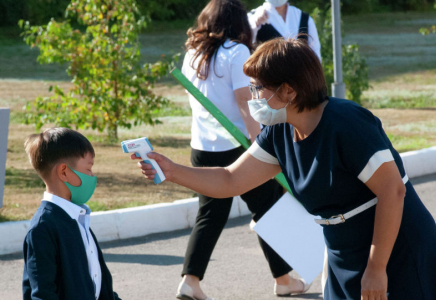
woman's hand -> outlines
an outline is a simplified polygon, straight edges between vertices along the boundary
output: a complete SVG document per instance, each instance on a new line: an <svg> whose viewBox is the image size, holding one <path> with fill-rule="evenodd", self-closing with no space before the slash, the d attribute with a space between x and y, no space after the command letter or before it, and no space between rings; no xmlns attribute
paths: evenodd
<svg viewBox="0 0 436 300"><path fill-rule="evenodd" d="M375 269L368 266L365 271L361 281L361 300L387 300L387 286L388 280L386 270L382 268L380 269Z"/></svg>
<svg viewBox="0 0 436 300"><path fill-rule="evenodd" d="M154 159L160 167L165 176L168 181L171 181L172 176L175 165L171 160L164 156L160 154L153 152L151 152L146 155L151 159ZM131 154L131 160L140 159L142 161L138 162L138 166L142 171L142 173L146 179L153 180L157 171L152 169L152 165L150 164L144 163L140 157L138 158L135 154Z"/></svg>
<svg viewBox="0 0 436 300"><path fill-rule="evenodd" d="M254 15L254 20L257 28L258 27L259 27L267 22L269 17L267 12L264 7L259 7L256 11Z"/></svg>

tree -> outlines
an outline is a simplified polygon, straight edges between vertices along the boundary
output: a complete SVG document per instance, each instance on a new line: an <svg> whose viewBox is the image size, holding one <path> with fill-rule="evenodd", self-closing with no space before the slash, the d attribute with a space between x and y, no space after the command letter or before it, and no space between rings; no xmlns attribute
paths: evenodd
<svg viewBox="0 0 436 300"><path fill-rule="evenodd" d="M39 97L34 101L27 104L28 113L25 123L36 124L37 130L47 123L54 123L63 127L90 128L107 132L109 140L117 141L119 127L128 128L142 124L154 124L160 121L152 119L152 112L160 109L168 104L168 100L152 93L151 88L157 79L167 74L173 63L173 58L151 64L140 65L140 44L138 38L139 31L146 26L146 19L140 16L134 0L72 0L65 11L66 20L60 23L52 19L46 26L30 26L29 22L19 21L27 44L40 50L38 61L43 64L58 63L67 63L67 72L72 78L73 87L68 91L64 91L58 86L50 86L49 90L54 92L53 97Z"/></svg>
<svg viewBox="0 0 436 300"><path fill-rule="evenodd" d="M360 104L363 91L369 89L368 72L368 66L365 58L362 57L359 52L359 47L356 43L351 45L342 45L342 55L343 77L343 81L346 87L346 96L348 99ZM331 17L331 10L328 5L325 10L315 9L312 15L315 21L318 31L321 47L321 51L322 63L328 89L331 96L331 85L334 81L333 50L332 22Z"/></svg>
<svg viewBox="0 0 436 300"><path fill-rule="evenodd" d="M424 35L432 34L436 34L436 25L432 25L431 27L427 28L422 28L420 29L420 33ZM434 7L436 10L436 0L435 1Z"/></svg>

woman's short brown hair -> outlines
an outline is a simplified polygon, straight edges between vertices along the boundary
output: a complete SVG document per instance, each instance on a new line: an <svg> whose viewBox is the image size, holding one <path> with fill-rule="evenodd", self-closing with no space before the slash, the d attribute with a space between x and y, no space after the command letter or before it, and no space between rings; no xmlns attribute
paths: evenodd
<svg viewBox="0 0 436 300"><path fill-rule="evenodd" d="M327 96L327 88L321 64L315 52L308 46L306 42L296 39L290 39L276 38L260 45L244 64L243 70L246 75L259 81L264 87L274 90L284 83L286 83L294 89L297 95L293 102L300 112L313 109L325 100Z"/></svg>
<svg viewBox="0 0 436 300"><path fill-rule="evenodd" d="M50 128L39 134L33 134L28 137L25 142L25 150L33 167L42 178L46 178L57 163L64 161L74 168L78 159L83 158L88 153L95 157L94 149L88 139L78 132L67 128Z"/></svg>

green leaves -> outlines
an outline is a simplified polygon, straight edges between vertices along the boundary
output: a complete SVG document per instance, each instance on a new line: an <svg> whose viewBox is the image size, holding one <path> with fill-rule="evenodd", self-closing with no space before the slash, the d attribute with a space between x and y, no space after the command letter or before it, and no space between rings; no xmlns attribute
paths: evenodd
<svg viewBox="0 0 436 300"><path fill-rule="evenodd" d="M113 25L112 25L111 29L111 33L114 34L116 34L118 30L118 26L115 24Z"/></svg>
<svg viewBox="0 0 436 300"><path fill-rule="evenodd" d="M359 51L359 47L356 43L351 45L342 45L342 56L343 78L346 88L346 98L359 104L363 91L369 89L368 68L365 58L360 55ZM327 85L329 91L329 95L331 95L331 85L334 81L333 52L333 39L332 34L331 11L330 9L326 10L315 9L312 16L315 21L318 31L321 47L322 64Z"/></svg>
<svg viewBox="0 0 436 300"><path fill-rule="evenodd" d="M421 28L419 32L423 35L434 34L436 34L436 26L434 25L430 26L432 27L426 28Z"/></svg>
<svg viewBox="0 0 436 300"><path fill-rule="evenodd" d="M148 124L157 124L154 111L168 105L168 100L153 94L150 89L158 78L166 75L173 66L178 56L171 58L163 57L162 61L140 66L140 46L137 35L145 24L144 18L140 16L134 0L72 0L66 11L67 20L60 22L52 20L45 26L30 26L28 22L20 21L19 25L23 30L23 38L29 46L39 48L40 52L37 60L41 63L63 63L67 65L66 71L72 78L73 87L67 92L56 86L50 87L49 91L54 93L51 97L39 97L26 106L26 123L35 125L37 129L48 123L54 123L60 126L84 129L89 128L107 132L110 140L115 141L118 137L117 133L119 126L130 129L133 125ZM71 24L83 24L75 29Z"/></svg>
<svg viewBox="0 0 436 300"><path fill-rule="evenodd" d="M423 35L434 34L436 34L436 25L432 25L431 27L427 28L421 28L419 32ZM434 7L435 10L436 8L436 0L435 0Z"/></svg>

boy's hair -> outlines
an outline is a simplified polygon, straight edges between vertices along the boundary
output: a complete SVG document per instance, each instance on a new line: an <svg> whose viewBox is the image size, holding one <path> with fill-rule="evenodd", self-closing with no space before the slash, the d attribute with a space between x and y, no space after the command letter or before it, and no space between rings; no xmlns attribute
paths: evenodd
<svg viewBox="0 0 436 300"><path fill-rule="evenodd" d="M24 144L26 152L33 167L43 179L47 177L56 164L62 161L67 163L74 168L78 159L84 158L87 153L89 153L94 157L95 153L91 143L83 135L76 131L66 128L59 127L57 128L50 128L39 134L31 134L26 140Z"/></svg>

